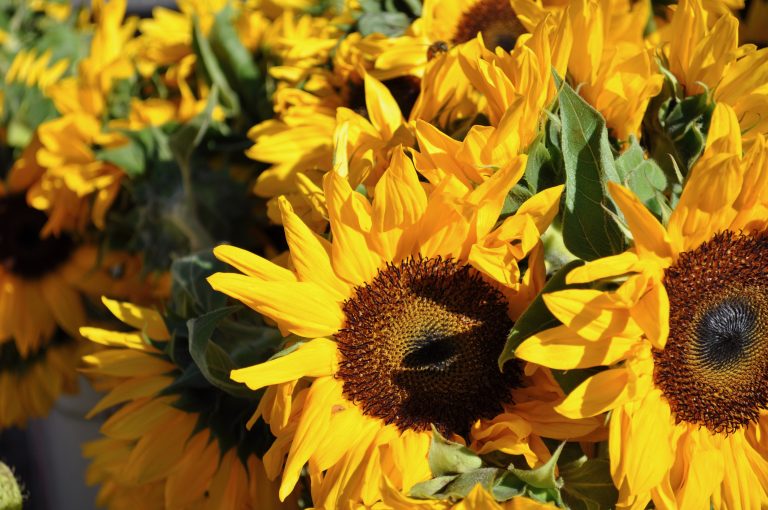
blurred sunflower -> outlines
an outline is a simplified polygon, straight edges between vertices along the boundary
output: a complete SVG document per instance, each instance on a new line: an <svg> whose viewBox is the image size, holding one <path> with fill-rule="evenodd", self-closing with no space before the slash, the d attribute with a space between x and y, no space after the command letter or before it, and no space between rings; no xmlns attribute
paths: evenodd
<svg viewBox="0 0 768 510"><path fill-rule="evenodd" d="M44 417L61 393L75 393L77 389L77 374L76 370L81 354L81 345L58 329L49 340L33 351L22 355L13 342L0 342L0 420L0 428L13 427L23 427L29 419Z"/></svg>
<svg viewBox="0 0 768 510"><path fill-rule="evenodd" d="M185 357L174 362L166 351L170 335L159 312L131 304L104 299L104 303L115 316L136 330L127 333L93 328L82 328L83 336L106 347L82 358L87 366L83 371L94 379L96 387L109 393L90 411L89 416L118 407L99 430L106 437L83 445L84 456L93 459L86 475L88 484L101 484L97 504L113 509L151 508L166 509L253 509L296 508L295 498L282 503L278 501L276 487L265 477L263 464L254 452L261 447L257 441L244 441L246 421L257 405L257 400L235 398L212 386L203 379L190 382L188 367L195 365Z"/></svg>
<svg viewBox="0 0 768 510"><path fill-rule="evenodd" d="M281 499L293 490L307 462L314 504L318 508L350 508L360 503L370 505L382 498L378 481L385 474L399 491L430 477L427 459L432 424L449 436L471 438L474 447L503 450L525 455L531 465L550 454L536 434L545 431L555 437L583 436L597 428L597 421L568 422L557 416L552 407L562 399L558 389L546 392L549 400L539 399L529 373L514 363L499 372L497 360L514 319L543 282L539 236L557 212L561 188L552 188L532 198L494 230L507 191L522 175L525 160L498 172L469 193L460 193L461 182L449 176L428 196L410 160L399 149L375 188L373 204L349 186L345 139L337 142L336 169L323 177L333 243L316 235L295 215L286 199L280 202L293 271L233 246L219 246L214 254L246 274L218 273L208 278L211 285L275 321L284 335L297 335L295 350L262 364L233 371L232 378L254 390L268 387L257 414L267 421L277 439L264 458L267 474L276 478L282 470ZM529 269L521 279L517 261L528 257Z"/></svg>
<svg viewBox="0 0 768 510"><path fill-rule="evenodd" d="M98 118L104 114L107 107L107 98L113 86L117 81L131 77L134 73L134 66L131 58L134 53L131 42L137 26L137 19L130 18L124 22L126 7L126 0L112 0L108 2L101 0L94 0L93 13L96 22L88 56L79 62L77 72L48 87L46 92L53 101L58 111L63 114L74 113L83 113Z"/></svg>
<svg viewBox="0 0 768 510"><path fill-rule="evenodd" d="M611 411L609 446L612 477L620 492L619 507L644 508L651 498L658 508L708 508L759 508L768 505L768 454L763 438L768 397L768 366L766 348L768 253L768 143L759 133L747 153L742 155L742 139L736 113L729 107L719 103L714 111L705 152L692 169L689 179L666 227L662 226L630 191L613 183L609 187L635 239L632 251L591 262L567 275L567 283L605 282L609 290L585 289L559 291L544 295L545 304L563 325L528 338L515 352L518 358L565 370L606 365L613 367L586 379L557 409L573 419Z"/></svg>
<svg viewBox="0 0 768 510"><path fill-rule="evenodd" d="M122 134L103 132L100 121L86 113L74 113L41 124L32 140L25 148L21 156L14 164L8 178L13 185L20 188L28 188L27 197L31 206L48 214L48 219L42 231L42 236L59 235L66 230L83 232L91 221L97 228L103 229L106 214L116 197L125 174L122 169L112 163L98 159L98 150L113 148L121 145L127 141Z"/></svg>

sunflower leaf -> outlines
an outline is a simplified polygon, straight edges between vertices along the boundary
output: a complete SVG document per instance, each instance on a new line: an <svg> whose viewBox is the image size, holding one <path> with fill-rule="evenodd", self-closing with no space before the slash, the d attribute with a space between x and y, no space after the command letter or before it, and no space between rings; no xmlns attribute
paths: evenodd
<svg viewBox="0 0 768 510"><path fill-rule="evenodd" d="M607 192L607 181L620 182L615 166L605 121L601 114L580 97L571 86L555 77L559 90L560 119L562 124L561 138L565 178L565 206L562 210L563 239L568 250L586 261L623 252L625 245L624 237L612 214L616 209Z"/></svg>
<svg viewBox="0 0 768 510"><path fill-rule="evenodd" d="M482 459L474 452L465 446L455 442L450 441L445 438L433 427L431 444L429 451L429 464L432 474L437 477L446 475L459 474L468 472L482 467Z"/></svg>
<svg viewBox="0 0 768 510"><path fill-rule="evenodd" d="M616 168L625 186L629 187L635 194L657 217L661 217L663 205L663 193L667 188L667 178L664 172L653 159L646 159L644 151L635 137L631 135L629 148L616 160Z"/></svg>
<svg viewBox="0 0 768 510"><path fill-rule="evenodd" d="M566 443L562 442L558 447L547 462L538 468L528 470L520 469L510 466L508 470L528 485L534 487L541 489L558 489L562 487L562 481L557 478L555 473L557 462Z"/></svg>
<svg viewBox="0 0 768 510"><path fill-rule="evenodd" d="M146 166L145 154L143 149L140 144L136 140L129 138L128 143L117 147L105 149L96 152L95 157L100 160L112 163L122 169L129 177L133 178L144 173Z"/></svg>
<svg viewBox="0 0 768 510"><path fill-rule="evenodd" d="M610 473L610 467L608 459L589 459L585 456L560 468L560 474L564 480L564 485L562 492L564 500L572 510L597 510L615 508L618 497L618 492L613 483Z"/></svg>
<svg viewBox="0 0 768 510"><path fill-rule="evenodd" d="M251 54L240 41L233 20L235 14L233 8L229 5L215 15L215 20L209 35L210 46L218 61L224 76L240 98L247 113L255 120L261 120L269 118L273 115L271 103L266 90L265 76L255 62Z"/></svg>
<svg viewBox="0 0 768 510"><path fill-rule="evenodd" d="M236 383L230 379L230 372L235 369L240 368L231 358L227 351L213 341L212 337L217 327L222 320L240 308L240 305L226 307L213 311L194 319L189 319L187 323L189 334L189 353L206 379L214 386L234 396L248 398L253 396L253 392L243 385Z"/></svg>
<svg viewBox="0 0 768 510"><path fill-rule="evenodd" d="M23 498L19 485L10 469L4 463L0 462L0 509L5 510L21 510L22 506Z"/></svg>
<svg viewBox="0 0 768 510"><path fill-rule="evenodd" d="M408 492L408 496L412 498L423 499L441 499L438 495L444 487L457 478L460 475L443 475L414 485Z"/></svg>
<svg viewBox="0 0 768 510"><path fill-rule="evenodd" d="M194 16L193 21L193 34L192 32L193 47L204 72L212 85L216 85L220 92L222 105L231 112L236 114L240 112L240 106L238 98L231 86L225 74L220 65L216 55L213 50L210 42L203 33L198 19Z"/></svg>
<svg viewBox="0 0 768 510"><path fill-rule="evenodd" d="M565 281L567 274L577 267L584 265L584 261L576 260L568 263L550 278L538 296L532 301L528 307L518 319L511 330L499 359L499 366L503 371L503 365L508 361L515 358L514 351L525 339L545 329L556 326L560 323L549 310L544 303L542 295L551 292L568 288L579 288L575 285L567 285Z"/></svg>

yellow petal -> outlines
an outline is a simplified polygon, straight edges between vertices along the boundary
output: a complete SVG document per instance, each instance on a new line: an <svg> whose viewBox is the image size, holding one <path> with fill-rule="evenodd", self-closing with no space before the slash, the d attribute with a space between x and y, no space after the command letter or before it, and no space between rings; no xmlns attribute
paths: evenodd
<svg viewBox="0 0 768 510"><path fill-rule="evenodd" d="M311 231L307 226L294 212L289 202L284 197L280 197L279 202L286 239L290 249L291 260L301 280L317 283L337 299L342 300L346 298L349 292L349 286L337 277L331 265L331 245Z"/></svg>
<svg viewBox="0 0 768 510"><path fill-rule="evenodd" d="M609 181L608 186L613 198L623 213L633 237L637 252L641 257L645 254L652 254L662 259L671 260L672 253L667 232L651 213L637 198L633 193L622 186Z"/></svg>
<svg viewBox="0 0 768 510"><path fill-rule="evenodd" d="M341 384L332 377L323 377L314 381L309 390L287 458L279 491L279 496L282 501L292 492L301 474L302 469L311 456L315 453L318 447L329 432L329 425L330 415L334 405L343 398L341 394ZM332 432L343 434L344 430Z"/></svg>
<svg viewBox="0 0 768 510"><path fill-rule="evenodd" d="M297 281L296 276L290 271L246 250L228 245L221 245L214 248L214 254L218 259L231 265L237 269L250 276L267 281L280 281L293 282Z"/></svg>
<svg viewBox="0 0 768 510"><path fill-rule="evenodd" d="M558 185L540 192L526 200L519 208L515 215L529 215L532 219L540 233L543 233L549 226L559 210L559 205L564 185Z"/></svg>
<svg viewBox="0 0 768 510"><path fill-rule="evenodd" d="M660 390L654 389L644 399L633 402L631 416L632 433L628 441L623 447L623 463L628 482L633 491L638 494L648 492L659 484L663 476L668 472L675 457L675 452L671 446L671 431L673 424L669 406L662 398Z"/></svg>
<svg viewBox="0 0 768 510"><path fill-rule="evenodd" d="M207 278L212 287L238 300L262 314L275 321L283 334L293 333L306 338L311 338L332 335L342 327L344 316L338 300L317 284L310 282L267 282L243 275L231 273L217 273Z"/></svg>
<svg viewBox="0 0 768 510"><path fill-rule="evenodd" d="M589 342L575 335L564 325L541 332L526 339L515 351L515 357L521 359L552 368L564 370L593 367L603 365L611 365L626 357L637 342L638 338L630 338L614 337L610 340L595 342Z"/></svg>
<svg viewBox="0 0 768 510"><path fill-rule="evenodd" d="M544 302L553 315L574 332L588 340L598 340L618 336L630 337L638 336L643 333L631 319L629 310L620 306L612 299L608 293L590 289L571 289L542 295Z"/></svg>
<svg viewBox="0 0 768 510"><path fill-rule="evenodd" d="M337 274L351 284L356 285L371 281L375 275L382 262L379 256L373 251L368 243L368 235L372 227L371 206L365 198L351 189L348 181L335 172L328 172L324 178L324 186L333 240L332 252L333 256L333 266Z"/></svg>
<svg viewBox="0 0 768 510"><path fill-rule="evenodd" d="M161 315L156 311L130 303L117 301L102 297L102 302L110 311L116 317L126 324L136 328L153 340L168 340L170 336Z"/></svg>
<svg viewBox="0 0 768 510"><path fill-rule="evenodd" d="M607 278L626 274L635 270L638 259L637 255L633 252L625 252L618 255L609 256L591 261L580 267L573 269L566 277L567 284L576 284L592 282L603 278Z"/></svg>
<svg viewBox="0 0 768 510"><path fill-rule="evenodd" d="M234 381L244 383L252 390L300 379L304 377L319 377L332 375L337 371L338 355L335 341L324 338L317 338L299 346L293 352L257 365L232 371L230 376Z"/></svg>
<svg viewBox="0 0 768 510"><path fill-rule="evenodd" d="M367 110L372 123L381 134L384 139L391 138L393 134L404 121L399 107L388 88L382 83L366 73L364 80L365 97Z"/></svg>
<svg viewBox="0 0 768 510"><path fill-rule="evenodd" d="M668 295L664 286L661 282L656 281L652 281L648 286L647 292L642 296L632 308L630 312L633 319L643 330L646 336L651 342L654 347L658 349L663 349L669 333L669 300Z"/></svg>
<svg viewBox="0 0 768 510"><path fill-rule="evenodd" d="M617 369L610 369L599 373L589 378L572 391L561 404L556 407L556 411L570 418L580 418L594 416L617 407L629 399L628 388L628 371L622 367Z"/></svg>

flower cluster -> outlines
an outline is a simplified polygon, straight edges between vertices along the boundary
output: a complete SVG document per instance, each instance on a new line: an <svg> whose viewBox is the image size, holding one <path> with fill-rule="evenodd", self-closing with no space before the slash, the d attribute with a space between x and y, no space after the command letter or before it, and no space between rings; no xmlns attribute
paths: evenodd
<svg viewBox="0 0 768 510"><path fill-rule="evenodd" d="M0 9L0 344L0 429L45 416L61 392L77 392L79 370L103 396L88 417L101 421L100 438L82 445L90 464L86 482L99 485L98 504L107 508L540 509L755 509L768 507L768 211L768 16L760 1L718 0L636 1L624 0L179 0L175 9L157 7L140 17L128 12L127 0L94 0L89 8L53 0L13 0Z"/></svg>

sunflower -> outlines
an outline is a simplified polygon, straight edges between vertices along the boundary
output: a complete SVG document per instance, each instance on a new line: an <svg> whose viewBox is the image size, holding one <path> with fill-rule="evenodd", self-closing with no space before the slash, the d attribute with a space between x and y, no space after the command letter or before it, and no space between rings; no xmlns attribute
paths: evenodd
<svg viewBox="0 0 768 510"><path fill-rule="evenodd" d="M49 341L23 356L12 341L0 343L0 406L0 428L24 426L28 419L45 417L55 401L61 393L75 393L77 389L77 376L76 369L81 353L81 348L78 343L58 329Z"/></svg>
<svg viewBox="0 0 768 510"><path fill-rule="evenodd" d="M484 109L492 126L499 126L513 117L521 147L526 148L536 137L543 112L555 98L557 91L552 75L553 68L560 76L564 76L573 39L569 22L557 23L553 16L548 16L537 25L531 34L522 38L511 52L491 52L482 46L482 39L475 39L460 48L461 64L470 82L487 99L487 105Z"/></svg>
<svg viewBox="0 0 768 510"><path fill-rule="evenodd" d="M72 337L79 337L78 329L86 323L84 297L101 295L128 296L146 303L151 302L167 294L167 276L144 274L138 257L116 252L101 253L97 247L86 243L79 243L76 237L66 231L56 235L42 235L48 219L44 213L28 205L23 187L16 187L20 183L10 182L7 191L0 187L0 345L4 342L13 342L22 357L27 357L43 347L59 328Z"/></svg>
<svg viewBox="0 0 768 510"><path fill-rule="evenodd" d="M474 40L480 33L487 48L492 51L498 47L509 52L514 48L518 39L529 31L518 17L513 4L510 0L426 0L423 5L421 17L415 20L404 35L382 43L383 47L381 54L376 61L376 68L385 78L407 75L423 76L426 64L436 52L447 51L450 47Z"/></svg>
<svg viewBox="0 0 768 510"><path fill-rule="evenodd" d="M768 49L764 48L759 50L752 44L738 45L739 20L731 14L716 15L706 11L701 0L681 0L664 36L670 41L666 52L670 70L684 88L686 95L694 95L710 90L715 101L725 103L735 110L746 143L750 143L757 134L768 135L768 88L764 85L768 80Z"/></svg>
<svg viewBox="0 0 768 510"><path fill-rule="evenodd" d="M137 24L137 18L130 18L123 23L126 7L126 0L112 0L108 2L94 0L94 15L96 22L88 57L79 62L77 74L65 78L47 88L47 93L61 114L84 113L98 118L105 113L107 106L107 98L115 82L134 76L134 66L131 59L133 52L131 43Z"/></svg>
<svg viewBox="0 0 768 510"><path fill-rule="evenodd" d="M95 148L112 148L121 145L127 141L121 133L103 133L99 119L85 113L73 113L41 124L33 138L11 169L9 181L18 187L28 188L27 197L31 206L48 214L48 219L42 232L44 236L59 235L66 230L84 231L91 221L99 229L104 229L106 213L116 198L125 175L122 169L109 162L99 160Z"/></svg>
<svg viewBox="0 0 768 510"><path fill-rule="evenodd" d="M266 479L262 462L256 455L258 441L242 441L245 423L256 405L255 401L235 398L205 383L195 382L191 386L182 379L191 372L184 369L165 352L170 335L159 312L128 303L103 299L104 303L115 316L138 330L121 332L92 328L82 328L83 336L106 347L82 358L87 366L83 371L94 380L97 388L110 391L89 413L89 417L108 409L115 410L100 429L104 437L83 446L84 455L93 460L86 473L88 484L101 484L96 503L114 509L144 508L173 509L199 508L208 509L251 509L296 508L295 498L280 504L274 483Z"/></svg>
<svg viewBox="0 0 768 510"><path fill-rule="evenodd" d="M651 498L658 508L707 508L759 508L768 505L768 452L762 438L768 406L766 350L765 287L768 283L768 144L761 134L744 155L737 116L731 107L718 103L714 111L705 151L694 167L666 227L662 226L633 194L618 184L609 185L635 240L633 250L589 263L568 274L568 283L601 282L599 289L564 290L544 295L544 302L563 325L528 338L516 351L516 357L562 370L606 365L612 367L585 380L557 409L571 418L594 416L611 410L609 447L612 477L620 492L619 507L644 508Z"/></svg>
<svg viewBox="0 0 768 510"><path fill-rule="evenodd" d="M276 440L264 458L268 475L276 478L282 470L281 499L293 490L307 462L314 505L319 508L347 508L360 503L370 505L382 498L378 482L385 474L399 491L430 477L427 456L432 424L451 437L470 439L474 448L525 454L531 464L549 455L537 434L543 432L556 437L582 436L596 429L597 421L568 422L554 414L553 405L561 400L559 388L546 392L548 400L535 398L536 386L525 385L539 370L526 371L514 364L501 373L496 362L513 321L544 282L539 237L556 213L562 188L552 188L535 196L494 230L507 191L522 175L525 160L500 171L467 194L459 180L449 176L428 195L409 158L399 149L375 189L373 204L350 187L344 151L336 155L337 168L323 177L333 243L315 235L294 213L286 199L280 202L293 271L233 246L218 246L215 255L246 274L218 273L208 278L211 285L275 321L284 335L292 335L293 350L265 363L234 371L230 376L253 390L268 387L257 414L269 423ZM529 269L521 279L517 261L527 257Z"/></svg>
<svg viewBox="0 0 768 510"><path fill-rule="evenodd" d="M639 138L640 126L650 99L661 91L663 78L652 59L652 49L646 47L643 36L643 29L649 16L650 4L644 3L601 2L597 0L578 0L569 5L567 13L573 32L573 44L568 65L571 80L581 96L603 115L612 134L620 141L628 141L630 134Z"/></svg>

